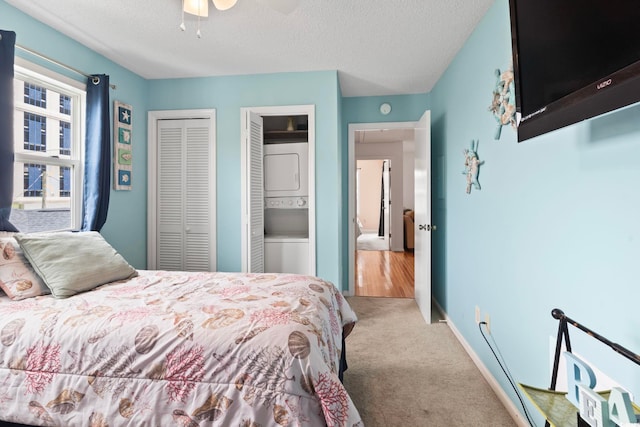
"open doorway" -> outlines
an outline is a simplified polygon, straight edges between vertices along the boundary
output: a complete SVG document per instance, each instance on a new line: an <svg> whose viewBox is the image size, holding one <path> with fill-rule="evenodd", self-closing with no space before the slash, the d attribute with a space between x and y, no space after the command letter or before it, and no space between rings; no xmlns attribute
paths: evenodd
<svg viewBox="0 0 640 427"><path fill-rule="evenodd" d="M390 188L389 159L361 159L356 161L356 219L357 231L356 248L359 252L363 250L378 251L390 251L390 235L389 214Z"/></svg>
<svg viewBox="0 0 640 427"><path fill-rule="evenodd" d="M354 222L355 243L350 251L353 262L353 295L360 296L393 297L414 298L414 278L413 227L407 228L404 214L413 210L414 188L414 134L413 123L403 123L389 129L365 128L375 124L363 125L350 125L350 141L353 141L353 162L350 163L354 180L350 193L350 204L354 210L353 222ZM366 127L353 129L352 126L362 126Z"/></svg>

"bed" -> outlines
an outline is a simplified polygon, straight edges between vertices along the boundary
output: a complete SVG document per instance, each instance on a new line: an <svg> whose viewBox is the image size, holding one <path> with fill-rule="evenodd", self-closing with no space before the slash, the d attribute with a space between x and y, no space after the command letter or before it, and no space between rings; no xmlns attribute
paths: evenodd
<svg viewBox="0 0 640 427"><path fill-rule="evenodd" d="M15 289L7 288L6 268L3 289L13 296L0 295L0 420L31 425L100 426L275 426L362 426L358 412L340 380L343 340L355 323L356 316L335 286L317 277L286 274L245 274L241 273L152 271L127 269L125 277L85 289L75 283L71 295L64 295L65 290L47 268L56 263L51 252L39 260L29 241L19 241L12 251L23 251L36 280L41 277L46 286L33 283L30 289L54 293L16 298ZM79 251L90 276L103 265L92 258L96 250ZM109 256L119 255L99 237L92 236L106 246ZM14 272L13 277L25 290L24 278ZM68 261L69 253L62 252L57 256Z"/></svg>

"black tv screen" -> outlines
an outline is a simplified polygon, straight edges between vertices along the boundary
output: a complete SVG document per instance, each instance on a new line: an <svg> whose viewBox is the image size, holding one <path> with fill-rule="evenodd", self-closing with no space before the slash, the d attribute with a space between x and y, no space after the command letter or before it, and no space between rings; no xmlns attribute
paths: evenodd
<svg viewBox="0 0 640 427"><path fill-rule="evenodd" d="M513 61L516 92L516 110L521 116L518 128L518 141L522 141L542 134L613 110L640 101L640 0L510 0Z"/></svg>

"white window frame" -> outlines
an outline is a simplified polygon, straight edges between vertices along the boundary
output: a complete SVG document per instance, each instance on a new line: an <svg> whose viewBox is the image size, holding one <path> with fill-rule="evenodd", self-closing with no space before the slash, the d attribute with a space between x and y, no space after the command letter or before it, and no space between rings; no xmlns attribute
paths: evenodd
<svg viewBox="0 0 640 427"><path fill-rule="evenodd" d="M71 126L71 156L67 158L52 157L45 153L25 152L15 152L14 163L36 163L57 166L64 166L71 167L71 205L70 210L71 220L69 229L77 230L82 227L83 180L84 174L84 146L83 142L85 137L86 97L86 84L77 81L43 67L20 58L16 57L14 67L14 79L23 80L72 97ZM32 112L29 106L25 106L24 111ZM16 107L15 112L22 111Z"/></svg>

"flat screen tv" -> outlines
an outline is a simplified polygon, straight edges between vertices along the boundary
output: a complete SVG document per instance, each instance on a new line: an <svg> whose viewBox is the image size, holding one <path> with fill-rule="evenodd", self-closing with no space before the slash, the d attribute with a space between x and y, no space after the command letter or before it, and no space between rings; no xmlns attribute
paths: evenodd
<svg viewBox="0 0 640 427"><path fill-rule="evenodd" d="M509 0L511 23L513 61L516 96L516 110L519 114L518 141L522 141L640 101L640 0Z"/></svg>

